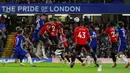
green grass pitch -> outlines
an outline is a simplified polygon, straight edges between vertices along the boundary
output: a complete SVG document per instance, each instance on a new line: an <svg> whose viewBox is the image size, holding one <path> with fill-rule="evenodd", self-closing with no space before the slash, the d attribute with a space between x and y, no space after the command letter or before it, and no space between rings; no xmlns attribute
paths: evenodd
<svg viewBox="0 0 130 73"><path fill-rule="evenodd" d="M47 63L43 62L45 63L38 63L34 64L38 66L36 67L31 67L27 62L26 65L23 67L22 67L17 63L7 64L6 67L5 66L4 68L2 63L0 63L0 73L130 73L130 67L126 69L125 67L124 69L125 65L126 64L118 64L116 68L111 68L111 65L113 64L102 64L102 71L100 72L98 72L96 67L94 67L93 63L88 69L86 66L82 67L80 63L75 64L74 68L71 68L67 65L69 64L55 63Z"/></svg>

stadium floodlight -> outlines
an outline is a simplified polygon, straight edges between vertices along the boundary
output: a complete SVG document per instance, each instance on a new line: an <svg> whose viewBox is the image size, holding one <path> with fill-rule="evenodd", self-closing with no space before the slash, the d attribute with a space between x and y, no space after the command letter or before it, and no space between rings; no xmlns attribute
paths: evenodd
<svg viewBox="0 0 130 73"><path fill-rule="evenodd" d="M7 18L7 15L2 15L6 18ZM0 14L0 16L1 18L2 14Z"/></svg>
<svg viewBox="0 0 130 73"><path fill-rule="evenodd" d="M17 16L34 16L36 14L17 14Z"/></svg>
<svg viewBox="0 0 130 73"><path fill-rule="evenodd" d="M85 14L82 16L102 16L102 14Z"/></svg>
<svg viewBox="0 0 130 73"><path fill-rule="evenodd" d="M91 16L102 16L102 14L83 14L83 19L86 15L89 19L90 17Z"/></svg>
<svg viewBox="0 0 130 73"><path fill-rule="evenodd" d="M130 16L130 14L122 14L122 16Z"/></svg>
<svg viewBox="0 0 130 73"><path fill-rule="evenodd" d="M65 17L69 15L67 14L55 14L55 16L64 16Z"/></svg>

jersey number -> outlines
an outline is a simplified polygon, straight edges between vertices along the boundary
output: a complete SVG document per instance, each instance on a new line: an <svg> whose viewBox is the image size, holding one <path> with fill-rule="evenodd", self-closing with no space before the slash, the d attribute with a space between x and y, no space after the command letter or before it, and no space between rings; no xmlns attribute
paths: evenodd
<svg viewBox="0 0 130 73"><path fill-rule="evenodd" d="M16 38L16 44L17 46L19 42L19 38Z"/></svg>
<svg viewBox="0 0 130 73"><path fill-rule="evenodd" d="M55 26L52 26L52 31L55 31Z"/></svg>
<svg viewBox="0 0 130 73"><path fill-rule="evenodd" d="M115 32L111 32L113 38L114 36L115 38Z"/></svg>
<svg viewBox="0 0 130 73"><path fill-rule="evenodd" d="M86 34L86 32L79 32L78 37L81 38L85 38Z"/></svg>
<svg viewBox="0 0 130 73"><path fill-rule="evenodd" d="M123 37L125 37L125 31L121 31L123 32Z"/></svg>

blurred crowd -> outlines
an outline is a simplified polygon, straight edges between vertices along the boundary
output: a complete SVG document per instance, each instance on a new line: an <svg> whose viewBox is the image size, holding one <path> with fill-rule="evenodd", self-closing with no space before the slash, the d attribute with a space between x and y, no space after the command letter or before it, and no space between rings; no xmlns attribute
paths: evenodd
<svg viewBox="0 0 130 73"><path fill-rule="evenodd" d="M12 3L25 4L38 3L109 3L120 2L122 3L127 0L0 0L0 3Z"/></svg>
<svg viewBox="0 0 130 73"><path fill-rule="evenodd" d="M3 49L4 47L5 49L7 39L8 31L7 33L6 27L2 27L1 29L0 27L0 56ZM2 15L0 18L0 25L6 24L5 23L5 17Z"/></svg>
<svg viewBox="0 0 130 73"><path fill-rule="evenodd" d="M108 27L106 26L108 22L104 23L94 22L88 22L86 19L87 23L86 21L86 27L87 27L91 24L93 24L95 27L96 32L98 37L97 36L98 45L97 52L96 52L98 56L98 57L103 58L109 58L110 56L110 52L109 47L110 49L111 45L109 41L107 36L101 36L99 37L100 34L104 32L103 31ZM74 49L73 42L73 33L74 29L78 26L78 22L74 22L73 20L66 20L67 23L63 22L62 21L63 25L62 26L64 30L64 32L66 35L68 42L69 48L70 50ZM34 31L36 25L34 24L27 24L29 25L24 25L23 27L25 32L25 36L30 39L32 43L34 43L32 35ZM46 47L47 56L49 57L53 57L54 55L54 51L50 49L53 47ZM127 35L129 35L130 33L130 27L128 23L125 28L127 31ZM128 49L126 53L127 56L130 57L130 46L128 45L127 49L128 47ZM33 52L33 48L28 45L28 49L31 54ZM126 40L130 40L129 37L130 36L126 36L129 38Z"/></svg>
<svg viewBox="0 0 130 73"><path fill-rule="evenodd" d="M99 37L97 37L98 44L97 53L98 57L107 58L111 57L110 56L110 52L108 48L112 47L111 46L110 42L109 41L107 36L101 36ZM69 48L70 50L74 48L73 43L73 34L74 28L78 26L78 24L76 21L75 23L73 19L71 20L66 19L66 21L61 23L63 24L62 26L64 30L64 32L66 35L68 42ZM26 20L23 24L21 20L22 25L20 25L24 30L25 32L24 33L27 38L30 39L31 42L34 43L33 37L32 36L36 25L37 24L33 23L28 24L28 20L26 23ZM106 26L109 21L107 22L102 22L104 21L99 22L95 21L96 22L90 22L89 20L85 20L86 22L86 27L88 27L88 25L93 24L94 24L94 25L97 35L98 36L108 27ZM3 49L6 43L8 31L7 33L8 30L9 32L8 28L6 32L6 29L4 28L0 30L0 52ZM127 32L127 41L129 42L130 38L130 27L128 22L125 26L125 28ZM46 52L48 57L53 57L54 51L51 50L51 47L46 47ZM27 47L29 52L32 53L33 51L33 47L29 44L25 46ZM128 42L128 47L127 47L128 49L126 53L129 58L130 56L130 42L129 44ZM0 23L7 22L3 19L5 18L1 16L0 21Z"/></svg>

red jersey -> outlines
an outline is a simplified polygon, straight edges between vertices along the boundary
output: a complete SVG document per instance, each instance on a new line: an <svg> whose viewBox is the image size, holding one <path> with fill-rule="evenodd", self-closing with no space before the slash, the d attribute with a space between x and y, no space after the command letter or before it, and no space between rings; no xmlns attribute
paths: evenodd
<svg viewBox="0 0 130 73"><path fill-rule="evenodd" d="M116 33L116 31L114 27L111 27L107 28L104 32L106 35L107 33L110 39L110 42L117 42Z"/></svg>
<svg viewBox="0 0 130 73"><path fill-rule="evenodd" d="M62 29L60 25L56 22L55 21L52 25L50 22L47 22L47 24L46 22L40 31L39 34L41 34L41 35L45 33L46 32L48 32L50 36L58 36L58 31L59 29L61 33Z"/></svg>
<svg viewBox="0 0 130 73"><path fill-rule="evenodd" d="M42 35L46 32L49 32L47 29L51 24L48 22L44 24L39 33L41 35Z"/></svg>
<svg viewBox="0 0 130 73"><path fill-rule="evenodd" d="M82 44L80 45L88 44L87 38L88 39L90 39L89 31L88 28L83 27L85 26L81 26L76 28L75 27L74 34L74 42L77 44Z"/></svg>
<svg viewBox="0 0 130 73"><path fill-rule="evenodd" d="M60 38L61 40L62 43L63 41L62 46L65 48L68 46L67 43L66 35L65 34L61 34Z"/></svg>
<svg viewBox="0 0 130 73"><path fill-rule="evenodd" d="M18 32L16 32L14 37L14 41L13 46L16 46L16 37L18 36Z"/></svg>

